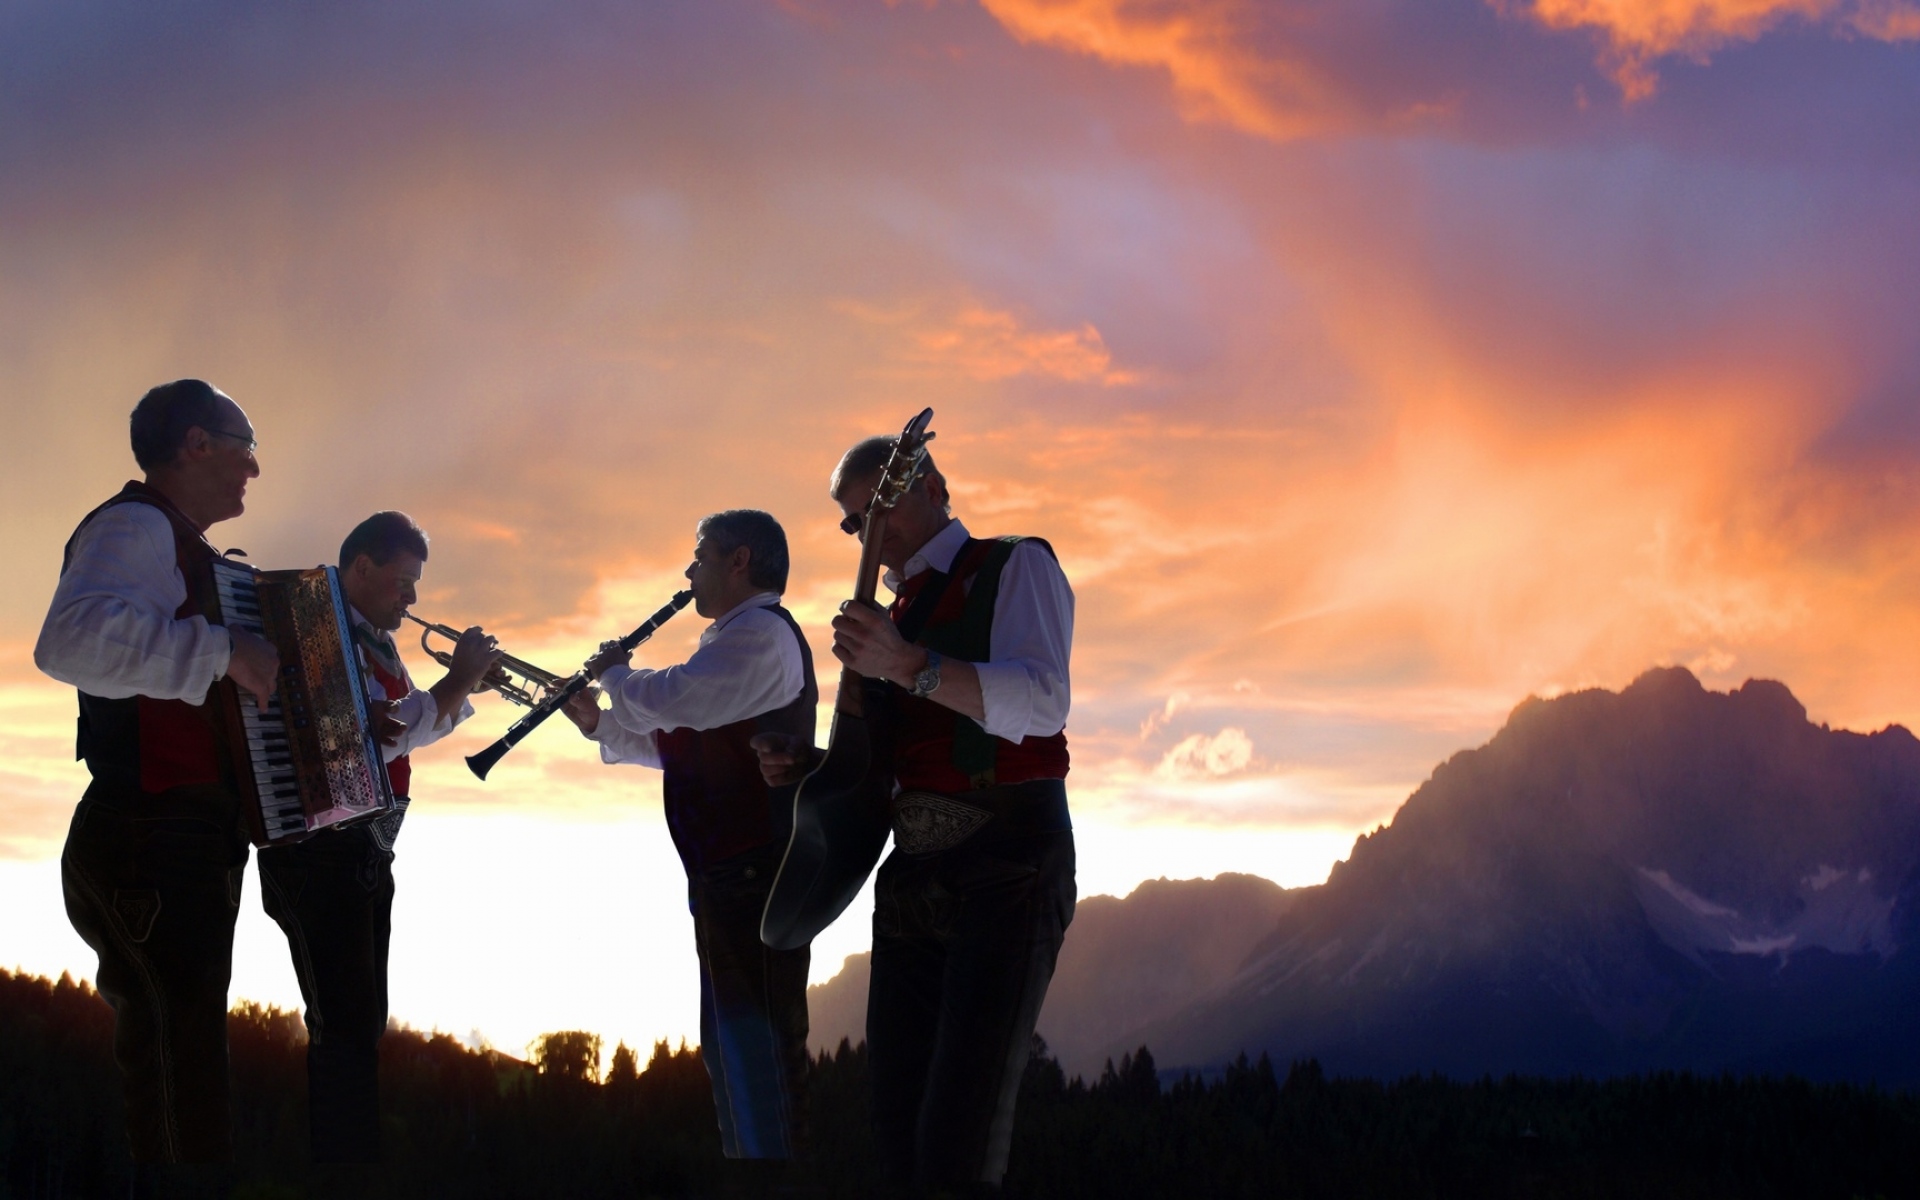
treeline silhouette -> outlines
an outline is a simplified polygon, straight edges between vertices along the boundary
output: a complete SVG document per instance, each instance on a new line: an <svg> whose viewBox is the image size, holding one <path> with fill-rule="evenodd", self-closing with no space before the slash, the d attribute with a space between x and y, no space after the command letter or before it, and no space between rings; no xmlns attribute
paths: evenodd
<svg viewBox="0 0 1920 1200"><path fill-rule="evenodd" d="M1025 1077L1006 1191L1015 1197L1209 1197L1886 1197L1920 1195L1920 1097L1855 1086L1669 1074L1602 1081L1417 1077L1391 1083L1327 1078L1310 1060L1278 1073L1265 1058L1164 1085L1146 1047L1088 1081L1070 1078L1042 1050ZM644 1066L627 1046L617 1047L602 1079L599 1038L579 1031L545 1035L526 1062L438 1035L397 1028L382 1043L386 1163L376 1168L318 1168L307 1161L303 1031L296 1014L243 1003L230 1016L236 1133L235 1162L220 1170L136 1173L125 1152L109 1009L89 986L0 972L0 1197L230 1196L247 1200L311 1197L695 1197L719 1194L724 1182L707 1081L697 1050L657 1044ZM872 1188L865 1049L846 1045L817 1059L810 1080L813 1195L860 1197Z"/></svg>

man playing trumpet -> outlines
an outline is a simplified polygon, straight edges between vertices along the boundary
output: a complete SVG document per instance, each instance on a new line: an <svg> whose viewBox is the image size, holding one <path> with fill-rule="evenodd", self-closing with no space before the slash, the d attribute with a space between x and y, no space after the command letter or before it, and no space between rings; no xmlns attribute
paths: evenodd
<svg viewBox="0 0 1920 1200"><path fill-rule="evenodd" d="M808 948L780 951L761 944L760 918L790 833L792 789L767 786L750 741L764 732L812 742L818 695L809 646L793 617L779 604L789 576L785 532L768 513L731 509L700 521L693 561L686 571L697 612L712 621L688 662L659 670L631 669L617 643L605 648L586 668L607 689L611 710L602 713L591 690L569 702L567 714L601 749L603 761L661 768L667 823L686 870L701 974L701 1041L726 1156L740 1176L731 1182L744 1192L768 1183L781 1162L798 1157L800 1105L806 1064Z"/></svg>
<svg viewBox="0 0 1920 1200"><path fill-rule="evenodd" d="M467 698L485 679L501 655L494 638L475 626L459 634L443 678L428 690L415 686L391 636L407 616L429 552L427 536L407 514L388 510L369 517L350 532L339 550L339 576L372 699L388 701L392 718L403 727L382 746L396 807L377 821L324 830L301 842L264 848L258 854L264 906L286 934L306 1007L311 1146L318 1162L372 1162L380 1157L376 1048L387 1024L387 962L393 895L393 847L410 799L410 753L441 739L474 711Z"/></svg>

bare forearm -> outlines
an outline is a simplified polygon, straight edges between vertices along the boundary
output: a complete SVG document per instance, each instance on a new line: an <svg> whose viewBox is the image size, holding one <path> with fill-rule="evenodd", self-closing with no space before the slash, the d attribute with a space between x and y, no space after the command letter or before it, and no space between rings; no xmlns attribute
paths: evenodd
<svg viewBox="0 0 1920 1200"><path fill-rule="evenodd" d="M985 721L984 698L978 673L973 663L959 660L943 659L941 665L941 684L928 698L977 722Z"/></svg>
<svg viewBox="0 0 1920 1200"><path fill-rule="evenodd" d="M459 712L470 692L451 672L428 690L433 699L437 714L454 714Z"/></svg>

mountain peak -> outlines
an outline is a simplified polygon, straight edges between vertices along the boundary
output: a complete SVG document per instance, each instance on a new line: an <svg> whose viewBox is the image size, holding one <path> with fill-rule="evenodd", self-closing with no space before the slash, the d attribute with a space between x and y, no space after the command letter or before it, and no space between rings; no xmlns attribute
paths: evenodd
<svg viewBox="0 0 1920 1200"><path fill-rule="evenodd" d="M1781 719L1797 723L1807 723L1806 709L1793 695L1786 685L1778 681L1762 679L1749 679L1730 695L1751 706L1755 711L1776 713Z"/></svg>
<svg viewBox="0 0 1920 1200"><path fill-rule="evenodd" d="M1861 1069L1887 1061L1863 1032L1920 992L1920 743L1898 726L1868 736L1814 725L1785 684L1755 679L1728 693L1709 689L1683 667L1647 670L1619 693L1596 688L1522 703L1488 744L1449 757L1386 826L1363 838L1323 887L1302 893L1219 998L1144 1036L1168 1063L1213 1061L1243 1049L1287 1058L1312 1055L1348 1070L1613 1071L1658 1066L1726 1067L1795 1053L1796 1038L1823 1040L1826 1070L1848 1054ZM1822 1029L1791 1029L1795 1005L1821 1014ZM1180 1038L1178 1026L1212 1028L1211 1037ZM1720 1026L1701 1026L1705 1011L1720 1012Z"/></svg>

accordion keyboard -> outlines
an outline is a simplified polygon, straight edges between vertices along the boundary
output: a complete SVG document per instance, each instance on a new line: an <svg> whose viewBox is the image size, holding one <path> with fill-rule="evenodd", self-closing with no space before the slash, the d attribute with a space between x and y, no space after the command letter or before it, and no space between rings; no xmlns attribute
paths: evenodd
<svg viewBox="0 0 1920 1200"><path fill-rule="evenodd" d="M263 709L244 692L239 696L240 720L260 807L260 816L269 841L276 842L305 832L305 813L282 701L285 690L279 690ZM217 569L213 575L221 612L229 626L265 637L258 592L251 572L244 569Z"/></svg>

